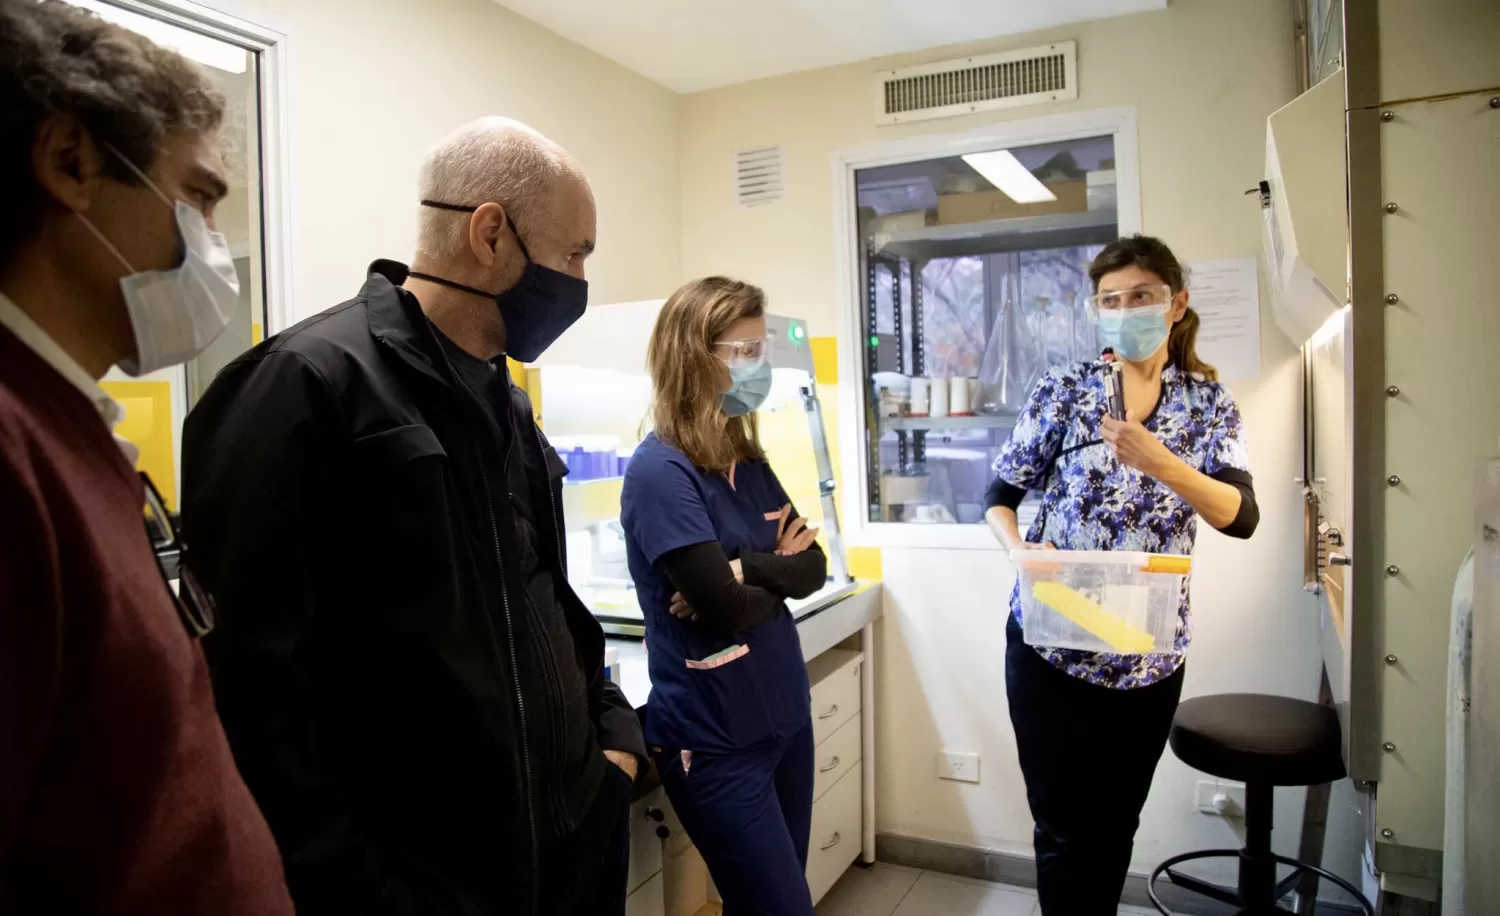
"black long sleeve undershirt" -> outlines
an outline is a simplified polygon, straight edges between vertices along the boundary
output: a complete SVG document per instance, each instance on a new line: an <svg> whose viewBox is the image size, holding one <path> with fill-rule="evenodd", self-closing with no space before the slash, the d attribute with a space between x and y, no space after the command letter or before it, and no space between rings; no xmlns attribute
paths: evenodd
<svg viewBox="0 0 1500 916"><path fill-rule="evenodd" d="M670 551L660 558L664 572L693 610L699 623L717 629L727 635L747 630L774 617L780 610L784 596L757 585L743 584L736 580L729 560L718 541L707 541Z"/></svg>
<svg viewBox="0 0 1500 916"><path fill-rule="evenodd" d="M1217 529L1228 536L1241 539L1250 539L1258 526L1260 516L1253 488L1253 478L1248 472L1232 469L1223 469L1207 476L1213 479L1234 487L1241 495L1240 506L1234 519L1227 525ZM997 477L991 482L986 492L986 510L998 506L1016 511L1028 491Z"/></svg>
<svg viewBox="0 0 1500 916"><path fill-rule="evenodd" d="M740 557L744 581L748 585L760 587L785 598L800 599L811 595L827 582L827 558L820 546L815 543L802 552L788 556L766 553L746 553Z"/></svg>

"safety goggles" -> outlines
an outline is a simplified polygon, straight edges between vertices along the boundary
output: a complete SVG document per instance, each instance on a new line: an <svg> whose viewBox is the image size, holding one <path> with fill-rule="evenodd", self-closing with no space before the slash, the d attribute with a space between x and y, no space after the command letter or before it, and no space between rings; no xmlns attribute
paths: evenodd
<svg viewBox="0 0 1500 916"><path fill-rule="evenodd" d="M747 339L719 341L713 345L714 354L731 369L745 369L756 368L770 361L772 349L772 342L768 337Z"/></svg>
<svg viewBox="0 0 1500 916"><path fill-rule="evenodd" d="M1144 285L1125 290L1117 290L1098 293L1085 300L1085 306L1089 317L1097 321L1101 315L1122 313L1129 310L1146 309L1158 309L1164 313L1167 309L1172 297L1170 286L1163 285Z"/></svg>

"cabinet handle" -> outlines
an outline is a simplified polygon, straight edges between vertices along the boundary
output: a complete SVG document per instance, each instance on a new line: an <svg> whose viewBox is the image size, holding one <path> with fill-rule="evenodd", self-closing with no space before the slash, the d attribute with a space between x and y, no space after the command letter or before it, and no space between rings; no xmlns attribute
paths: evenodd
<svg viewBox="0 0 1500 916"><path fill-rule="evenodd" d="M825 720L836 716L839 712L839 706L835 704L826 712L819 715L819 720Z"/></svg>
<svg viewBox="0 0 1500 916"><path fill-rule="evenodd" d="M836 769L840 764L840 759L838 756L834 756L831 761L831 762L824 766L819 768L819 772L825 773Z"/></svg>
<svg viewBox="0 0 1500 916"><path fill-rule="evenodd" d="M820 851L826 851L831 849L838 845L841 841L841 834L836 831L831 840L827 843L820 846Z"/></svg>

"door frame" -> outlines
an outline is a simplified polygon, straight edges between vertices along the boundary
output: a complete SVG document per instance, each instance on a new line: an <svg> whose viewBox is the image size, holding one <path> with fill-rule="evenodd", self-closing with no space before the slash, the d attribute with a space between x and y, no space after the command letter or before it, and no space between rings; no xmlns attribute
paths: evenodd
<svg viewBox="0 0 1500 916"><path fill-rule="evenodd" d="M108 4L237 45L257 54L260 207L262 235L265 338L284 329L291 323L293 295L301 285L300 266L297 253L300 247L299 189L296 166L297 97L292 88L296 83L296 46L291 28L275 18L228 0L215 0L211 6L184 0L102 0Z"/></svg>

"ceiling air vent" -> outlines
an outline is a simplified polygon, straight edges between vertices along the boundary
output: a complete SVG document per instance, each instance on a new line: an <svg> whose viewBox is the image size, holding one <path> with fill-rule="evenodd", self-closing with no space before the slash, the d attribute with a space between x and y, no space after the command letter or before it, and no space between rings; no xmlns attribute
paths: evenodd
<svg viewBox="0 0 1500 916"><path fill-rule="evenodd" d="M778 146L737 151L735 158L735 185L737 201L741 207L754 207L774 203L782 199L784 195L783 173L784 169L782 149Z"/></svg>
<svg viewBox="0 0 1500 916"><path fill-rule="evenodd" d="M1077 98L1076 41L1067 41L1025 49L880 72L875 81L876 122L880 124L896 124Z"/></svg>

